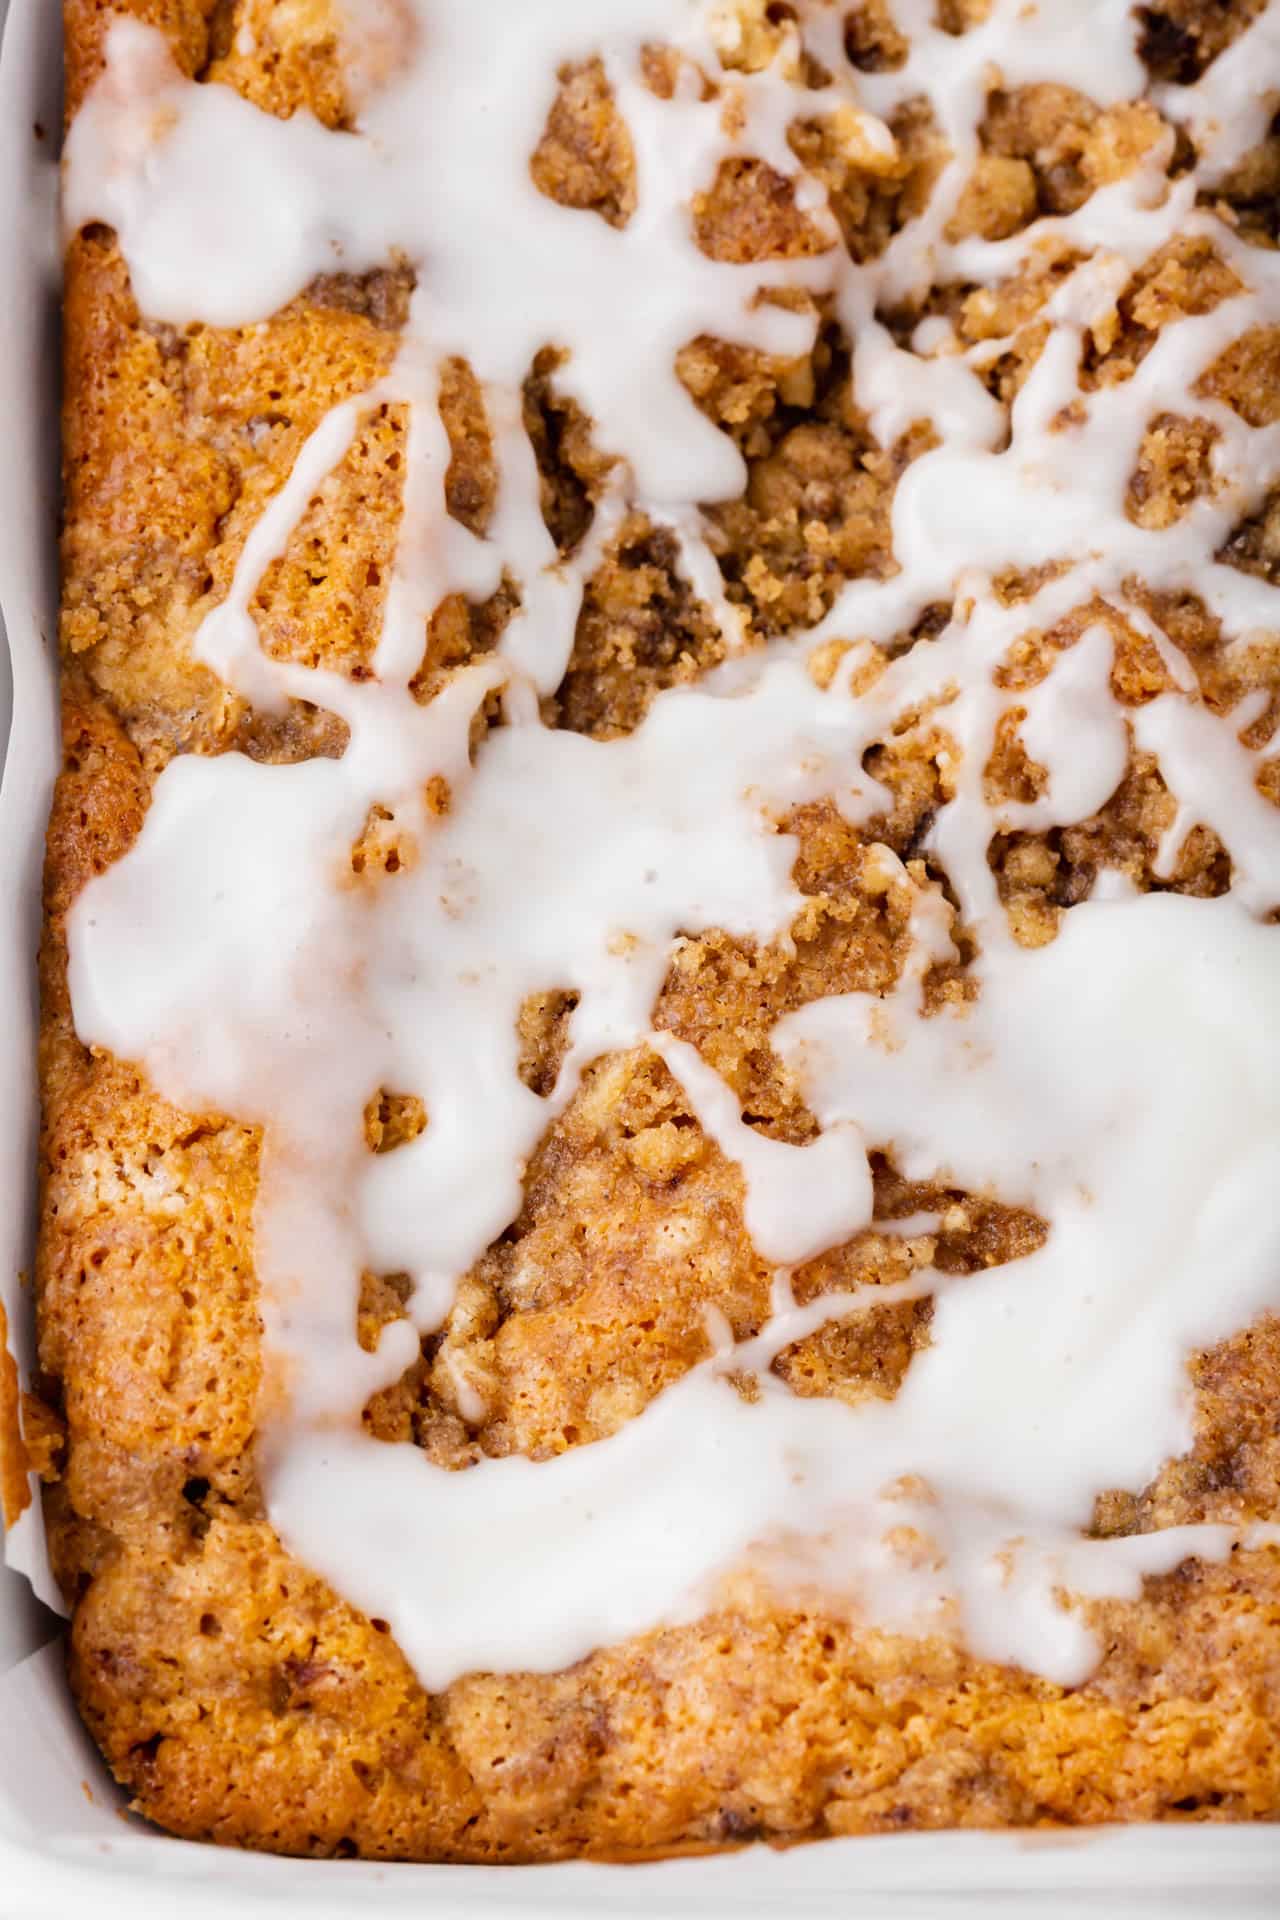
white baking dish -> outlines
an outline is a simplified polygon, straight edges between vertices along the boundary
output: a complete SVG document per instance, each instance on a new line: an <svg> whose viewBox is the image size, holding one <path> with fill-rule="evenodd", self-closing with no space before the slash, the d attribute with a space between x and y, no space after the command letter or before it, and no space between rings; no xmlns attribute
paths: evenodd
<svg viewBox="0 0 1280 1920"><path fill-rule="evenodd" d="M839 1841L780 1853L758 1848L727 1856L642 1867L447 1868L283 1861L174 1842L128 1817L77 1721L64 1683L56 1619L32 1599L31 1580L49 1596L36 1508L32 1508L7 1544L10 1569L0 1567L0 1920L60 1920L84 1908L101 1917L242 1914L246 1920L292 1911L314 1920L372 1912L525 1920L537 1915L772 1915L986 1916L993 1907L1037 1920L1077 1913L1085 1900L1102 1916L1215 1912L1227 1919L1280 1913L1280 1827L1154 1827L1063 1835L927 1835ZM0 754L8 743L0 798L0 995L11 1014L0 1032L0 1280L20 1364L30 1361L30 1307L17 1275L28 1263L32 1228L34 959L40 846L55 758L52 639L55 619L54 532L56 463L54 150L58 123L60 0L0 0L0 25L9 11L0 62L0 231L8 236L6 271L0 282L0 418L6 428L0 477L0 593L10 646L0 649Z"/></svg>

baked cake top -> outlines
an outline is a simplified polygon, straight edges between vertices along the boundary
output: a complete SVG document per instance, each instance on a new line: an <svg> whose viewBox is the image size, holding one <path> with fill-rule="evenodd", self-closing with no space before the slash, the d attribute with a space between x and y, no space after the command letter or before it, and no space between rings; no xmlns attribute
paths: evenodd
<svg viewBox="0 0 1280 1920"><path fill-rule="evenodd" d="M1280 1032L1272 922L1280 900L1271 664L1278 591L1237 549L1280 470L1280 257L1229 208L1231 180L1269 121L1259 77L1280 67L1280 5L1264 5L1202 74L1149 84L1139 14L1118 0L907 4L868 39L880 10L667 0L345 0L348 99L330 126L182 76L157 30L121 18L67 142L67 222L111 224L148 322L251 329L320 277L391 269L410 287L396 355L375 386L336 401L260 513L192 651L258 713L320 708L342 727L341 753L272 765L232 752L169 761L134 849L82 892L68 923L72 999L82 1039L143 1064L163 1097L263 1128L254 1243L265 1335L259 1457L269 1516L289 1548L393 1633L430 1689L476 1668L547 1670L701 1606L744 1568L784 1592L817 1586L896 1628L960 1627L975 1652L1069 1682L1088 1673L1096 1648L1065 1594L1124 1594L1186 1555L1226 1552L1229 1528L1084 1539L1100 1494L1145 1483L1192 1438L1186 1357L1280 1303ZM712 1314L706 1359L595 1442L540 1460L482 1457L455 1473L361 1424L455 1308L463 1279L517 1217L538 1145L604 1059L646 1047L663 1062L707 1138L739 1170L745 1231L772 1275L771 1317L747 1339ZM710 933L785 953L809 907L796 875L799 816L819 806L860 833L859 869L891 932L881 985L808 996L771 1022L765 1043L794 1100L794 1125L760 1127L710 1056L654 1013L685 947ZM733 512L752 496L748 383L738 438L705 404L727 365L768 370L783 399L829 326L849 343L848 416L890 482L839 565L817 456L794 518L807 558L800 606L731 563ZM378 602L376 646L345 669L263 641L258 592L373 417L400 436L394 548L364 569ZM670 546L698 636L638 701L622 668L601 725L564 724L584 593L635 514ZM810 1292L805 1267L872 1227L874 1154L910 1181L950 1181L1029 1217L1020 1257L957 1274L934 1262L940 1216L898 1222L913 1251L896 1279ZM1173 795L1155 873L1171 880L1193 834L1213 835L1220 881L1190 900L1101 869L1077 896L1052 901L1018 878L1119 791L1136 754L1151 756ZM820 1327L932 1297L932 1324L896 1395L855 1404L795 1393L773 1363ZM595 455L580 524L556 524L527 425L526 379L540 363ZM875 831L900 805L894 762L927 755L937 780L906 858ZM443 662L429 637L456 601L503 608L486 644ZM1174 643L1152 608L1194 594L1224 638L1211 663ZM541 1085L522 1070L522 1021L538 1000L556 1002L558 1057ZM1170 325L1144 323L1141 298L1190 269L1200 290ZM1083 142L1058 155L1036 112L1091 102ZM777 230L731 217L740 182L766 178ZM983 333L968 308L1016 287L1017 323ZM395 1296L381 1329L356 1337L370 1275ZM483 1418L484 1383L461 1379L462 1415Z"/></svg>

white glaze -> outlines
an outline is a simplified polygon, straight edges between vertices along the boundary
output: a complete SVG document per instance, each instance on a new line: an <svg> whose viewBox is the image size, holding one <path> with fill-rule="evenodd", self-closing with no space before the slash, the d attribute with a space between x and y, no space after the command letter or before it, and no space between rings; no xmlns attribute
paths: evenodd
<svg viewBox="0 0 1280 1920"><path fill-rule="evenodd" d="M1191 1437L1186 1354L1280 1303L1280 1039L1270 910L1280 904L1280 819L1254 788L1258 757L1195 701L1189 666L1158 636L1177 687L1129 716L1180 802L1164 862L1198 821L1216 829L1234 859L1230 895L1194 903L1102 883L1043 952L1012 944L986 856L994 832L1067 825L1102 806L1124 773L1130 735L1108 689L1113 642L1099 621L1028 694L1004 694L992 676L1012 642L1098 596L1150 635L1123 583L1194 588L1240 639L1278 624L1276 591L1213 558L1280 466L1280 438L1193 392L1200 374L1247 326L1280 316L1280 267L1194 208L1199 171L1167 189L1168 143L1073 214L996 244L946 241L990 83L1062 79L1106 105L1143 88L1125 0L997 0L989 23L958 40L934 28L932 0L898 0L913 52L899 73L858 76L843 58L837 10L802 4L800 28L833 80L799 96L793 31L769 70L729 80L743 107L733 139L696 81L739 30L731 9L690 0L412 0L418 43L391 85L362 84L355 134L263 117L225 89L182 82L154 32L123 22L68 142L67 221L115 224L143 310L175 324L253 322L335 265L355 272L403 253L419 272L403 349L380 388L325 419L246 544L231 591L197 638L200 657L261 706L301 696L341 714L352 731L344 759L290 767L180 758L160 778L137 848L85 891L71 916L71 986L80 1035L143 1063L168 1097L261 1122L265 1139L255 1238L268 1354L289 1386L289 1408L265 1416L261 1459L270 1514L288 1544L394 1632L429 1687L476 1666L551 1668L661 1621L693 1617L745 1555L782 1586L814 1584L899 1627L960 1626L977 1652L1078 1682L1096 1651L1056 1589L1124 1595L1189 1551L1227 1552L1221 1529L1101 1545L1078 1539L1100 1490L1141 1484ZM743 1173L745 1226L779 1277L769 1326L738 1347L713 1323L713 1356L614 1437L547 1462L489 1461L456 1476L362 1434L358 1411L448 1315L458 1278L518 1211L526 1160L600 1054L649 1043L666 1061L707 1133ZM906 712L927 709L947 734L953 794L929 836L980 947L975 1007L921 1017L922 976L951 952L951 910L883 848L873 855L910 914L913 950L894 994L818 1001L774 1030L823 1131L804 1149L763 1138L697 1052L649 1023L676 935L712 928L783 939L799 905L780 817L828 793L855 824L887 804L861 758ZM894 579L853 583L810 635L749 653L704 536L699 504L738 492L743 464L674 377L676 350L703 331L787 355L808 346L813 320L756 300L778 285L829 293L853 342L855 392L883 444L927 417L940 443L906 470L893 503ZM258 581L375 403L411 407L405 523L372 683L266 659L250 611ZM564 674L582 589L628 501L674 531L685 577L723 625L733 658L698 690L666 693L631 737L605 745L542 726L536 700ZM1039 1212L1050 1231L1039 1253L958 1284L934 1275L795 1307L784 1270L869 1224L871 1147L917 1178L945 1177ZM785 138L795 114L839 114L859 152L886 154L894 109L924 92L953 151L926 208L869 268L849 263L819 183L803 173ZM946 326L925 325L907 355L875 317L878 304L950 276L993 284L1049 239L1087 255L1045 309L1054 331L1006 422L976 374L1001 343L961 355ZM527 172L562 63L599 51L636 150L638 208L622 230L541 198ZM1130 381L1090 395L1077 387L1085 328L1113 304L1130 271L1176 231L1210 233L1245 287L1211 314L1167 326ZM783 1346L832 1317L937 1292L931 1339L894 1401L856 1408L793 1397L767 1367ZM560 564L541 520L518 385L545 344L618 464L583 550ZM730 151L760 154L792 179L828 250L790 265L718 267L692 245L688 204ZM502 484L484 541L445 516L437 366L457 352L484 381ZM1216 489L1164 534L1130 522L1124 496L1145 427L1162 411L1201 413L1217 427ZM429 612L445 592L491 593L509 569L524 597L495 657L464 671L424 710L407 694ZM567 1058L546 1100L518 1080L516 1014L526 993L576 991ZM1258 79L1240 50L1160 103L1226 158L1208 119L1257 121ZM988 806L981 775L1009 705L1048 786L1032 804ZM420 1093L430 1121L417 1140L375 1161L363 1146L362 1107L379 1085ZM353 1337L361 1268L411 1274L409 1313L366 1355ZM348 852L377 802L410 852L395 877L352 883ZM851 694L869 651L939 599L957 603L952 624ZM676 98L662 103L641 82L640 47L665 40L687 56ZM990 576L1063 558L1076 563L1020 607L1001 606ZM808 644L859 641L825 692L802 666ZM507 721L469 761L472 715L500 687ZM909 1566L882 1537L905 1523L929 1541ZM450 781L452 810L435 822L421 798L430 774ZM762 1368L753 1405L717 1376ZM1272 48L1274 3L1239 47ZM350 19L385 31L389 10L365 0Z"/></svg>

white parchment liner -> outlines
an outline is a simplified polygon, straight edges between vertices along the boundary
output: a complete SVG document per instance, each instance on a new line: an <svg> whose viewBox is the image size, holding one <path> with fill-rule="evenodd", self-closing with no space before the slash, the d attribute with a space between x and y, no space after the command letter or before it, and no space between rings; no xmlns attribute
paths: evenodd
<svg viewBox="0 0 1280 1920"><path fill-rule="evenodd" d="M0 1576L0 1920L59 1920L88 1909L96 1920L226 1919L234 1901L238 1920L305 1913L307 1920L341 1920L358 1913L486 1920L570 1920L606 1914L621 1920L735 1920L744 1915L852 1920L988 1920L994 1900L1028 1920L1075 1920L1085 1899L1102 1920L1214 1912L1224 1920L1263 1920L1280 1910L1280 1828L1147 1827L1080 1835L944 1834L838 1841L777 1853L763 1850L641 1867L580 1865L526 1869L379 1867L356 1862L291 1862L172 1841L127 1817L69 1702L55 1618L33 1601L31 1589L56 1606L36 1499L7 1538ZM4 645L0 643L0 754L9 735L0 793L0 1285L20 1369L30 1368L34 1345L28 1273L34 1234L36 946L44 826L56 760L57 251L55 201L62 0L11 0L0 59L0 424L0 605L11 664L12 726Z"/></svg>

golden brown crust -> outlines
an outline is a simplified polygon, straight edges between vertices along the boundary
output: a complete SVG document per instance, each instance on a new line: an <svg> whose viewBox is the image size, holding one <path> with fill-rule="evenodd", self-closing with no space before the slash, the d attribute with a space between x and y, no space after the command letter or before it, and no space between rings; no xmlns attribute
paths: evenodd
<svg viewBox="0 0 1280 1920"><path fill-rule="evenodd" d="M8 1321L4 1306L0 1301L0 1515L6 1528L11 1527L31 1503L29 1480L30 1463L21 1425L21 1395L17 1366L8 1344Z"/></svg>
<svg viewBox="0 0 1280 1920"><path fill-rule="evenodd" d="M978 1661L947 1644L868 1633L821 1603L783 1608L744 1587L707 1620L602 1650L563 1675L473 1675L428 1698L388 1635L285 1554L263 1514L251 1453L261 1365L251 1238L257 1136L225 1115L177 1113L127 1064L87 1050L74 1034L66 985L64 917L81 887L133 842L157 772L174 752L242 748L275 759L341 749L341 730L303 709L281 724L253 715L189 657L194 626L225 591L246 534L326 409L374 384L392 357L409 285L403 272L322 283L254 330L156 329L138 316L114 237L97 228L73 241L67 264L64 559L65 757L49 831L43 983L43 1224L38 1269L41 1388L53 1415L45 1508L55 1568L74 1609L69 1670L82 1713L137 1808L173 1832L293 1853L484 1861L640 1854L833 1833L1166 1817L1255 1818L1280 1812L1280 1760L1269 1718L1280 1691L1280 1553L1259 1549L1148 1582L1142 1601L1096 1608L1104 1659L1075 1691ZM768 1312L770 1275L744 1234L740 1174L701 1133L662 1063L643 1050L599 1062L533 1159L521 1215L468 1275L448 1324L365 1416L370 1429L460 1471L482 1454L553 1454L609 1434L707 1353L706 1306L748 1336ZM813 354L784 363L704 338L680 355L685 384L747 458L747 492L711 516L727 591L755 639L812 625L848 577L890 571L889 510L897 478L928 437L880 449L850 398L847 343L826 315ZM865 841L882 838L910 863L949 778L942 732L873 746L867 766L891 790L892 811L864 838L827 806L794 817L803 908L790 945L765 948L715 933L679 945L655 1020L701 1049L763 1131L802 1142L814 1125L766 1041L778 1016L824 993L889 987L903 962L903 915ZM379 407L258 591L255 612L270 650L358 674L368 666L399 509L396 414ZM547 720L604 738L634 728L656 692L715 663L719 639L658 532L633 515L590 581L566 680L547 704ZM1265 1320L1196 1361L1197 1443L1147 1488L1117 1490L1098 1503L1097 1533L1271 1516L1280 1500L1280 1320ZM70 101L93 79L110 10L161 25L185 70L237 86L271 112L346 113L328 1L66 0ZM1087 191L1150 144L1152 115L1039 88L995 100L958 228L994 238ZM874 1228L796 1274L799 1298L859 1281L889 1283L928 1261L961 1275L1039 1245L1043 1223L976 1195L908 1184L877 1163ZM1017 937L1045 940L1105 864L1147 887L1174 802L1151 758L1135 754L1122 787L1097 817L1049 836L1006 835L991 855ZM629 151L595 69L567 73L534 170L542 191L610 221L628 217ZM1232 276L1195 241L1144 267L1087 343L1086 380L1127 380L1160 328L1226 297ZM892 1395L930 1331L927 1299L811 1335L778 1362L800 1393ZM549 528L566 552L582 538L607 463L546 354L529 371L525 402ZM929 188L937 134L920 114L900 128L906 160L889 177L824 150L821 127L795 136L830 179L850 249L870 258ZM1006 407L1044 343L1041 309L1066 265L1049 253L1009 282L935 293L963 341L1010 340L988 383ZM776 179L759 166L720 176L698 213L705 246L726 260L804 251L805 225ZM1229 652L1206 608L1186 597L1148 602L1223 711L1253 685L1280 692L1280 658ZM478 531L493 503L492 455L479 387L461 362L446 375L450 512ZM1086 605L1051 634L1027 634L1007 666L1010 687L1029 686L1091 620L1116 621L1116 697L1136 707L1166 685L1158 653L1119 617ZM1156 425L1131 489L1135 515L1174 516L1209 474L1195 420ZM510 584L479 608L454 595L433 619L416 688L426 699L461 663L493 646L515 601ZM1272 417L1273 340L1224 354L1206 387L1250 418ZM522 1073L535 1090L552 1084L568 1005L551 980L521 1013ZM1251 10L1169 2L1159 13L1206 58ZM870 67L899 60L890 7L873 3L850 16L851 52ZM1203 829L1186 841L1173 886L1217 891L1226 853ZM993 795L1034 792L1036 773L1013 726L985 770ZM403 1306L395 1275L365 1276L361 1337ZM391 1088L368 1120L371 1147L418 1120ZM1235 537L1237 564L1265 567L1273 544L1265 517ZM941 1232L891 1238L883 1224L923 1211L944 1215ZM983 16L982 0L947 0L943 24L958 33ZM938 605L894 649L928 643L950 614ZM940 999L966 992L963 960L929 982ZM252 18L256 52L237 51L230 25ZM488 1416L470 1419L458 1383L483 1396ZM374 821L357 854L383 854Z"/></svg>

